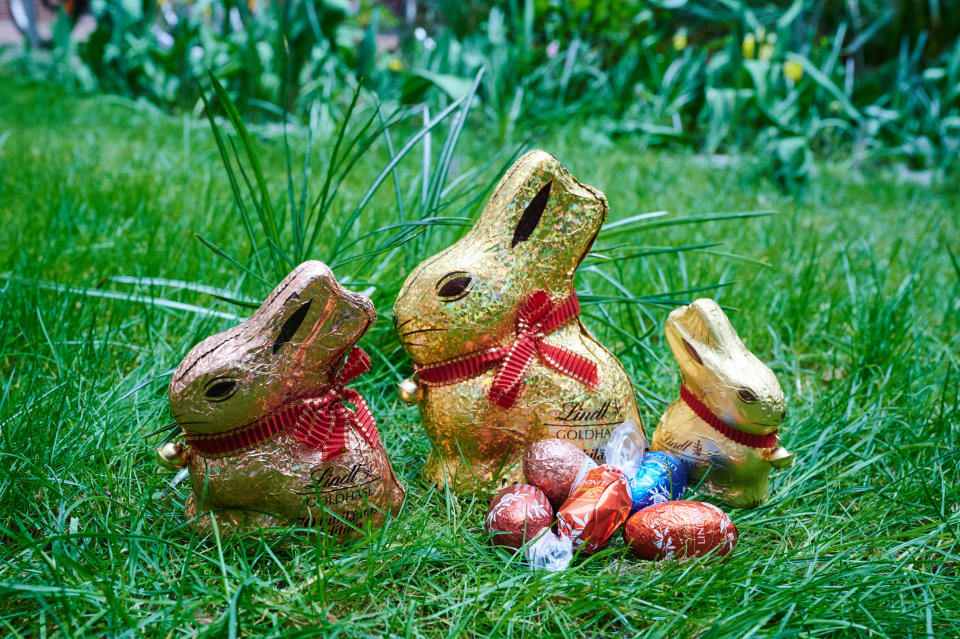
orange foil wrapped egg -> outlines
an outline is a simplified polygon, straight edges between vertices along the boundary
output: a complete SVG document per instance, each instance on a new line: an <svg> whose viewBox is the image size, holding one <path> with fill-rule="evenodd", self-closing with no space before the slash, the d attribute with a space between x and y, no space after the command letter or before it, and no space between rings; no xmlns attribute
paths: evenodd
<svg viewBox="0 0 960 639"><path fill-rule="evenodd" d="M584 554L590 554L603 548L617 529L628 519L632 502L628 479L618 468L607 465L603 465L590 470L559 509L558 514L558 527L560 535L568 537L572 540L574 550Z"/></svg>
<svg viewBox="0 0 960 639"><path fill-rule="evenodd" d="M486 519L486 531L492 535L492 542L497 545L519 548L526 542L532 539L551 526L553 519L553 510L545 494L536 487L524 484L514 484L501 490L491 502Z"/></svg>
<svg viewBox="0 0 960 639"><path fill-rule="evenodd" d="M721 556L732 552L737 543L738 533L736 527L727 515L714 505L695 501L670 501L647 507L637 512L627 520L624 530L624 538L633 555L642 559L655 560L702 556L716 549L716 554Z"/></svg>

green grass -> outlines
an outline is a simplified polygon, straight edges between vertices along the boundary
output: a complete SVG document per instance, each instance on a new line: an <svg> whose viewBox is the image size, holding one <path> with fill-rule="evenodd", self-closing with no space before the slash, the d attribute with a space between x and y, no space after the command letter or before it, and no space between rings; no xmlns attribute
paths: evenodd
<svg viewBox="0 0 960 639"><path fill-rule="evenodd" d="M171 476L154 466L151 432L169 422L164 377L134 387L175 366L193 343L233 320L139 301L102 297L104 291L157 298L243 316L247 310L193 290L109 280L112 275L194 282L257 300L269 289L193 239L196 232L246 263L250 247L206 121L172 118L115 98L73 98L47 85L27 85L3 76L0 83L0 462L0 626L9 636L361 635L692 636L955 636L960 625L960 488L960 336L960 184L898 185L892 173L827 164L800 200L778 192L763 158L745 158L733 168L710 168L690 154L642 152L627 141L597 149L587 129L570 123L531 143L554 152L581 180L606 191L614 220L664 209L674 218L722 211L776 210L775 216L664 227L604 240L597 247L623 252L718 242L714 248L611 261L597 260L577 277L583 296L635 298L732 281L715 292L750 347L776 370L790 406L782 440L799 457L795 468L774 474L774 496L762 508L731 512L741 539L730 561L648 564L629 559L619 543L559 574L537 574L490 544L481 526L487 503L447 498L424 485L417 474L429 447L415 410L399 403L391 386L411 370L389 326L391 303L408 269L464 232L462 226L433 224L402 248L370 257L385 237L362 234L397 222L394 182L388 179L334 252L343 221L387 160L383 144L375 145L349 174L310 258L341 262L336 275L359 289L370 286L381 317L363 342L376 366L358 385L377 416L385 445L408 490L404 511L387 528L350 548L330 546L304 531L223 539L196 535L181 517L188 487L166 491ZM613 302L585 306L586 323L619 355L641 391L641 409L648 433L678 390L678 375L659 326L672 303L639 305ZM496 154L485 130L467 126L449 179L476 168L477 176L450 192L437 216L475 215L512 149ZM256 143L278 210L285 206L284 151L278 136ZM420 146L397 167L398 191L412 220L420 187ZM313 140L315 190L334 140ZM305 139L292 137L293 155L302 157ZM100 297L62 290L68 286L100 291Z"/></svg>

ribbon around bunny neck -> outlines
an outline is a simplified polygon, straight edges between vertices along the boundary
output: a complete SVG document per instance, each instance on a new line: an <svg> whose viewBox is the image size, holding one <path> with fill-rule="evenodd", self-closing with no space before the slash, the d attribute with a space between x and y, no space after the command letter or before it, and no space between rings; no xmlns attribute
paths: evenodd
<svg viewBox="0 0 960 639"><path fill-rule="evenodd" d="M453 384L473 378L496 365L497 369L488 396L490 402L504 408L513 407L524 388L524 378L535 356L555 370L593 389L599 387L599 373L595 363L565 348L547 343L543 339L580 314L579 303L575 292L559 304L555 303L546 291L538 291L525 298L515 317L516 337L511 344L495 347L423 366L415 366L415 371L423 384L439 386Z"/></svg>
<svg viewBox="0 0 960 639"><path fill-rule="evenodd" d="M771 448L778 445L777 430L767 434L752 434L733 428L714 414L706 405L682 383L680 391L680 397L694 412L697 416L719 432L725 437L737 443L753 448Z"/></svg>
<svg viewBox="0 0 960 639"><path fill-rule="evenodd" d="M345 451L347 424L351 424L373 448L378 448L380 443L375 420L363 397L356 390L343 388L346 384L368 371L371 365L368 355L360 348L354 346L341 369L335 376L328 390L321 396L292 402L259 419L241 427L220 433L203 434L187 433L184 441L206 457L228 457L249 449L284 432L291 431L294 439L308 447L322 450L322 462ZM352 410L343 404L344 399L354 406Z"/></svg>

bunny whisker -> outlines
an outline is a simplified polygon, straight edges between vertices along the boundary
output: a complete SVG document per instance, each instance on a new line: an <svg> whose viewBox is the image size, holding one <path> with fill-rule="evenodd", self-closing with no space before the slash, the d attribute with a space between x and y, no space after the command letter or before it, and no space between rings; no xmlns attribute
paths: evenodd
<svg viewBox="0 0 960 639"><path fill-rule="evenodd" d="M446 331L449 329L441 328L423 328L425 329L420 329L404 333L401 334L401 337L409 336L410 335L419 333L439 331Z"/></svg>
<svg viewBox="0 0 960 639"><path fill-rule="evenodd" d="M406 342L401 340L401 344L405 346L415 346L424 347L428 345L426 344L420 343Z"/></svg>
<svg viewBox="0 0 960 639"><path fill-rule="evenodd" d="M396 328L398 330L416 319L415 317L412 317L399 323Z"/></svg>

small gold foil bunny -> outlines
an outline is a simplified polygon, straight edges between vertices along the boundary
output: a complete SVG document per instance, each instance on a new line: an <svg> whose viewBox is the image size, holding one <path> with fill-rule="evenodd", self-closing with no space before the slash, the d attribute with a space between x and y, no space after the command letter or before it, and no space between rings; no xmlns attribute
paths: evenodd
<svg viewBox="0 0 960 639"><path fill-rule="evenodd" d="M662 417L652 439L651 449L669 452L679 457L687 467L689 485L694 486L703 479L703 488L735 507L753 507L769 498L769 472L772 467L783 467L791 465L794 457L779 444L778 430L785 414L785 402L781 387L774 373L746 348L719 305L711 299L700 299L670 313L664 330L682 374L681 396L669 407Z"/></svg>
<svg viewBox="0 0 960 639"><path fill-rule="evenodd" d="M323 522L328 532L343 539L352 536L367 523L381 525L387 513L398 511L405 495L379 438L375 421L361 395L344 386L370 367L368 358L355 344L377 317L369 300L342 287L325 264L313 260L300 265L282 281L250 319L196 345L174 372L169 389L171 412L183 430L186 446L175 444L158 451L165 465L188 466L193 490L186 507L187 518L210 509L222 528L284 525L295 522L312 526ZM202 527L208 520L202 516L196 520Z"/></svg>
<svg viewBox="0 0 960 639"><path fill-rule="evenodd" d="M424 476L441 486L448 485L458 493L485 490L522 479L518 462L531 443L554 436L574 444L598 459L612 429L627 419L640 423L634 390L620 362L593 338L581 322L573 276L600 230L608 210L604 194L577 181L554 157L540 150L522 155L501 180L475 227L457 243L420 264L406 279L394 307L394 325L403 347L412 360L419 383L408 380L399 385L402 398L419 404L423 425L435 445L424 467ZM646 449L646 438L638 428L639 445Z"/></svg>

